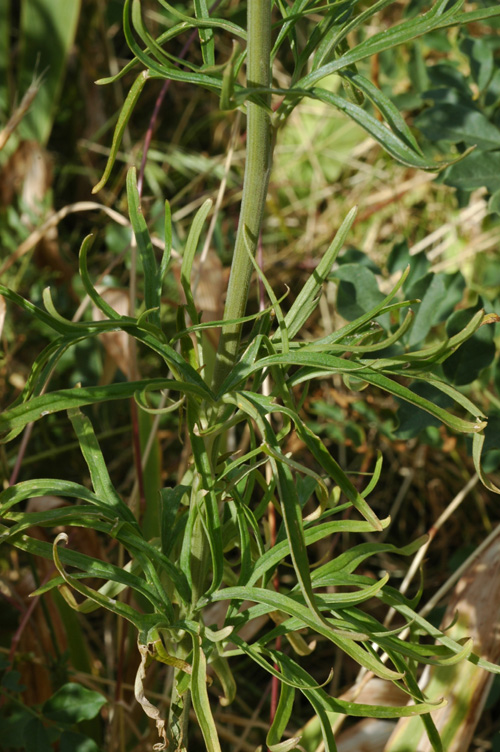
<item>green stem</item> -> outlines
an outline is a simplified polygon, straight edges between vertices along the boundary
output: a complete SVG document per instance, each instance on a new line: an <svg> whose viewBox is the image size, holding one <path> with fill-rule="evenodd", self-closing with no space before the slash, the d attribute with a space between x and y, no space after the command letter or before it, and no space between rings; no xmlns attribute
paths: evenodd
<svg viewBox="0 0 500 752"><path fill-rule="evenodd" d="M224 319L237 319L244 315L248 296L252 267L245 245L244 228L248 229L254 254L256 249L261 227L267 193L271 163L271 123L269 113L262 106L247 101L247 151L241 208L224 314ZM271 80L271 0L248 0L247 86L269 87ZM241 324L223 325L216 362L213 387L217 390L234 363L241 336ZM266 99L266 105L270 107L270 95Z"/></svg>

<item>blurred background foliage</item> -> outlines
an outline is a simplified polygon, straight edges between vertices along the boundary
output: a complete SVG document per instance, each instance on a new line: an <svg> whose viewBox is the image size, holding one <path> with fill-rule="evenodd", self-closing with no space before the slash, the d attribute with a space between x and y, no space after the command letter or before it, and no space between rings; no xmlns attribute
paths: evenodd
<svg viewBox="0 0 500 752"><path fill-rule="evenodd" d="M490 314L500 314L500 22L494 19L464 28L435 32L413 45L382 53L360 69L399 105L426 154L442 158L476 148L437 177L396 164L356 125L319 102L308 101L295 110L278 134L263 236L264 270L279 296L291 287L283 306L288 307L350 208L357 203L360 211L349 240L329 280L318 311L308 325L311 334L327 334L376 305L408 263L412 264L403 295L421 300L407 344L431 345L444 330L451 337L481 306ZM59 312L71 319L83 298L76 257L82 238L91 230L96 236L90 270L119 305L127 302L129 232L124 187L127 166L140 162L145 135L162 83L150 80L126 130L116 168L106 188L94 199L90 191L102 174L128 78L100 88L93 81L117 72L131 56L122 33L122 0L4 0L0 5L0 129L6 142L0 154L0 271L2 282L40 305L44 287L56 288ZM410 405L403 405L371 388L347 392L341 379L318 381L303 402L310 426L326 440L332 454L353 472L367 473L380 449L385 461L384 481L370 498L377 515L394 517L387 539L398 544L427 531L474 474L467 442ZM173 214L174 248L185 239L193 214L209 196L215 199L222 179L228 180L212 243L215 253L199 284L204 307L219 319L237 221L244 152L244 132L236 112L220 112L215 96L183 84L172 84L164 101L146 164L143 205L151 232L162 242L164 198L170 199ZM130 682L136 668L112 648L114 623L106 614L81 620L53 593L35 611L35 627L19 629L29 608L28 593L51 573L32 559L4 547L0 555L1 593L0 648L7 657L14 636L19 635L19 680L27 689L23 694L8 676L3 687L44 712L44 703L74 675L107 697L114 730L126 728L127 749L145 749L145 723L135 709L123 714L123 704L131 703ZM500 463L500 325L493 319L436 371L472 398L489 417L484 468L498 478ZM497 504L487 490L476 484L433 542L425 564L425 590L433 593L499 522ZM0 468L5 484L12 475L81 478L82 460L64 415L37 422L26 450L19 441L0 448ZM3 327L0 360L0 404L7 405L21 391L33 360L50 335L40 324L10 305ZM87 340L69 352L53 377L53 388L126 379L126 346L118 340ZM244 677L234 709L219 711L234 734L228 749L254 749L267 725L268 681L244 658L237 671ZM128 495L134 482L130 416L126 404L106 403L95 417L98 436L117 488ZM183 429L172 414L161 418L155 462L165 485L176 479L183 450ZM500 749L499 683L495 680L472 750ZM324 645L310 655L310 671L324 680L324 666L335 662L335 691L353 682L356 669ZM423 0L393 3L372 20L368 35L428 6ZM22 707L9 716L4 749L21 749L21 727L28 717ZM169 26L168 13L154 0L143 1L144 17L153 33ZM181 291L175 269L162 292L172 311L164 326L173 328ZM81 550L99 551L104 543L93 531L79 531ZM69 716L64 745L73 743L80 727L97 721ZM246 10L241 0L225 0L224 15L236 21ZM94 728L94 738L108 750L117 749L114 733ZM154 356L140 357L141 376L157 375ZM287 78L286 59L273 70L278 85ZM222 35L218 53L225 61L232 51ZM389 559L382 563L395 579L404 575ZM224 167L228 143L234 149L230 168ZM333 77L322 84L337 91L340 79ZM255 311L259 304L256 284L249 306ZM176 55L187 37L172 43ZM245 725L257 705L261 713ZM349 538L331 544L348 548ZM417 385L426 397L432 387ZM399 344L384 355L397 356ZM446 405L444 394L431 396Z"/></svg>

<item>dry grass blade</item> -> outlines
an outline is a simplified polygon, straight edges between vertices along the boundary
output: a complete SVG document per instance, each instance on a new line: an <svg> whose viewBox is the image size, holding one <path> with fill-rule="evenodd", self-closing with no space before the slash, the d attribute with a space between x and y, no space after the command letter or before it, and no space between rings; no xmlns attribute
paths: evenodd
<svg viewBox="0 0 500 752"><path fill-rule="evenodd" d="M4 148L11 136L28 111L39 90L43 80L43 75L41 76L36 76L26 91L21 101L14 111L4 127L0 132L0 151Z"/></svg>

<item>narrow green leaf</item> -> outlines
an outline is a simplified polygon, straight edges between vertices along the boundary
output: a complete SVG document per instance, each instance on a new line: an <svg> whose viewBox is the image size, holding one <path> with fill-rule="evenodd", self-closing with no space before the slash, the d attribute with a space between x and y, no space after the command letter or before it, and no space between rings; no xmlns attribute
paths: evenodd
<svg viewBox="0 0 500 752"><path fill-rule="evenodd" d="M226 706L232 703L236 697L237 689L236 682L229 666L228 660L220 656L211 660L210 665L215 672L224 692L224 697L221 697L219 701L221 705Z"/></svg>
<svg viewBox="0 0 500 752"><path fill-rule="evenodd" d="M390 669L381 663L379 659L365 650L352 639L347 636L344 630L340 636L333 624L328 619L318 618L316 614L309 606L303 605L283 594L259 588L244 586L246 587L230 587L218 592L212 593L209 600L213 602L233 599L242 601L248 600L264 604L274 610L278 609L295 617L305 626L309 627L329 640L339 647L356 661L381 678L390 679L401 679L401 674Z"/></svg>
<svg viewBox="0 0 500 752"><path fill-rule="evenodd" d="M130 509L123 501L112 484L109 473L90 419L77 408L68 409L68 414L79 442L81 450L89 471L93 487L96 495L118 511L123 519L128 521L139 529L134 516Z"/></svg>
<svg viewBox="0 0 500 752"><path fill-rule="evenodd" d="M440 28L446 28L449 26L459 25L461 26L465 24L474 23L491 18L498 17L500 14L500 10L497 6L493 5L489 7L481 8L466 12L458 12L451 18L446 23L442 24Z"/></svg>
<svg viewBox="0 0 500 752"><path fill-rule="evenodd" d="M239 70L241 66L242 59L246 52L242 54L238 43L233 40L233 47L230 58L227 62L224 68L221 92L219 106L220 110L231 110L235 109L236 105L234 97L235 87Z"/></svg>
<svg viewBox="0 0 500 752"><path fill-rule="evenodd" d="M211 66L215 65L215 49L213 29L198 27L199 35L201 43L201 47L204 64L207 66ZM194 7L197 20L201 19L205 20L209 19L208 5L206 0L194 0Z"/></svg>
<svg viewBox="0 0 500 752"><path fill-rule="evenodd" d="M99 294L91 282L90 277L88 272L87 261L88 252L92 245L94 236L90 233L83 241L80 249L79 258L79 266L80 276L84 286L85 290L96 307L100 310L110 319L121 319L121 317Z"/></svg>
<svg viewBox="0 0 500 752"><path fill-rule="evenodd" d="M489 490L494 493L500 494L500 488L494 484L491 480L487 478L482 467L481 460L482 452L485 440L485 436L483 432L479 433L473 435L473 460L475 469L483 485Z"/></svg>
<svg viewBox="0 0 500 752"><path fill-rule="evenodd" d="M46 510L41 512L33 512L27 513L10 511L4 515L6 519L16 522L9 530L7 535L2 536L3 541L15 538L18 534L34 525L45 527L54 527L60 525L72 525L97 529L103 519L115 526L121 522L107 509L81 505Z"/></svg>
<svg viewBox="0 0 500 752"><path fill-rule="evenodd" d="M179 59L166 52L151 35L142 21L141 4L141 0L132 0L131 17L134 28L140 38L145 45L147 50L159 63L164 65L168 68L180 62ZM185 67L190 68L194 67L187 61L183 61Z"/></svg>
<svg viewBox="0 0 500 752"><path fill-rule="evenodd" d="M200 389L195 385L168 379L153 379L144 381L120 383L104 386L68 389L35 397L26 402L4 411L0 416L0 433L11 431L3 440L9 440L20 432L28 423L38 420L42 417L74 407L78 407L112 400L129 398L134 396L135 392L140 392L146 388L157 390L168 389L194 394L202 398L206 398L206 389Z"/></svg>
<svg viewBox="0 0 500 752"><path fill-rule="evenodd" d="M391 544L379 543L366 543L357 545L323 565L314 570L311 576L314 587L324 587L332 575L340 573L344 576L351 573L367 559L375 555L389 553L406 556L412 556L426 541L428 536L422 536L404 547L396 547Z"/></svg>
<svg viewBox="0 0 500 752"><path fill-rule="evenodd" d="M241 649L245 653L274 676L281 680L299 688L317 711L332 713L340 713L357 717L386 718L396 718L424 714L442 707L446 704L446 700L436 703L419 703L415 705L395 706L369 705L346 701L331 697L325 691L304 669L291 658L284 653L270 650L265 651L278 661L281 669L281 673L274 668L272 664L264 660L254 646L250 646L245 643L238 636L234 635L233 640Z"/></svg>
<svg viewBox="0 0 500 752"><path fill-rule="evenodd" d="M365 521L355 520L338 520L322 523L313 527L306 527L304 534L306 546L332 535L344 532L360 533L365 532L370 532L374 529L371 524ZM267 573L272 573L274 569L285 557L289 555L290 545L288 540L284 540L277 543L270 549L261 555L261 557L255 563L252 575L247 584L250 586L254 585L259 579ZM314 583L318 576L314 570L311 576ZM388 518L382 521L385 528L388 525L390 520ZM319 568L316 572L321 572L323 568Z"/></svg>
<svg viewBox="0 0 500 752"><path fill-rule="evenodd" d="M157 603L156 596L142 578L132 574L125 568L123 569L70 549L63 548L59 550L60 560L66 565L78 568L82 573L73 574L74 578L93 577L111 582L111 586L105 584L99 590L110 597L114 597L126 587L130 587L140 593L153 604ZM21 550L28 552L36 556L40 556L49 561L53 560L51 544L30 537L25 534L13 541L13 545ZM32 594L35 595L42 594L64 583L64 578L54 577ZM92 608L80 610L87 612L96 609L97 605Z"/></svg>
<svg viewBox="0 0 500 752"><path fill-rule="evenodd" d="M427 400L411 392L408 388L367 366L363 367L335 356L304 351L296 352L292 351L287 355L268 356L260 360L249 371L259 370L264 367L281 364L286 365L301 365L305 367L288 379L287 384L291 387L306 380L329 373L353 373L356 377L365 381L420 407L436 417L442 422L458 432L473 433L481 430L481 425L457 417ZM311 436L310 446L314 446L314 435L302 428L304 435ZM325 456L325 462L329 459Z"/></svg>
<svg viewBox="0 0 500 752"><path fill-rule="evenodd" d="M195 713L202 732L207 752L221 752L217 730L210 706L207 688L206 658L201 645L201 640L199 634L191 634L193 649L193 655L191 685L191 696Z"/></svg>
<svg viewBox="0 0 500 752"><path fill-rule="evenodd" d="M321 47L320 54L315 55L313 65L313 71L328 63L336 48L342 40L358 27L363 27L370 18L378 12L391 4L394 0L379 0L370 7L360 12L356 13L352 19L346 23L342 24L336 24L329 35L325 38L325 42Z"/></svg>
<svg viewBox="0 0 500 752"><path fill-rule="evenodd" d="M92 192L94 194L100 191L106 185L112 170L121 142L124 133L131 115L136 105L143 88L149 76L149 71L142 71L138 76L129 91L122 108L115 129L110 154L101 180L93 187Z"/></svg>
<svg viewBox="0 0 500 752"><path fill-rule="evenodd" d="M197 212L191 224L183 255L181 267L181 282L186 298L188 305L188 312L193 322L196 323L198 318L194 301L191 289L191 275L193 262L198 245L203 226L212 207L212 203L211 199L207 199Z"/></svg>
<svg viewBox="0 0 500 752"><path fill-rule="evenodd" d="M229 503L234 510L237 522L240 544L241 558L240 569L238 579L238 585L243 585L248 582L251 574L252 568L251 541L248 525L248 521L244 509L244 505L238 494L236 493L233 501Z"/></svg>
<svg viewBox="0 0 500 752"><path fill-rule="evenodd" d="M269 409L269 413L277 410L288 415L295 425L299 437L304 441L324 472L327 472L358 511L373 527L373 529L381 531L383 527L382 523L360 494L328 451L319 437L311 431L295 412L284 407L273 404Z"/></svg>
<svg viewBox="0 0 500 752"><path fill-rule="evenodd" d="M299 88L310 88L322 79L338 71L346 69L351 65L384 51L417 38L432 31L437 28L441 28L463 22L463 18L459 21L460 15L457 11L457 6L463 4L463 0L456 3L447 11L443 12L447 5L446 0L438 0L428 12L416 18L410 18L388 29L384 28L382 31L368 37L341 57L326 64L308 74L296 84Z"/></svg>
<svg viewBox="0 0 500 752"><path fill-rule="evenodd" d="M301 690L312 704L314 699L315 706L319 706L328 712L339 712L356 717L389 718L396 718L424 714L442 707L446 704L445 700L435 703L421 703L413 705L397 706L369 705L343 701L329 696L320 686L312 690L306 689ZM310 677L306 671L288 656L280 654L280 662L284 675L293 676L296 681L301 681L305 684Z"/></svg>
<svg viewBox="0 0 500 752"><path fill-rule="evenodd" d="M381 600L392 607L407 619L423 629L427 635L435 640L453 653L458 654L462 653L464 646L447 635L429 622L404 602L404 599L398 591L391 588L386 588L380 595ZM500 666L471 653L468 658L469 661L496 674L500 674Z"/></svg>
<svg viewBox="0 0 500 752"><path fill-rule="evenodd" d="M287 726L293 709L293 705L295 697L295 689L284 683L281 683L279 702L278 703L273 721L266 738L266 743L270 752L287 752L290 750L295 749L300 738L295 737L279 742Z"/></svg>
<svg viewBox="0 0 500 752"><path fill-rule="evenodd" d="M197 435L196 428L196 412L192 400L188 400L187 417L195 465L202 480L202 489L204 493L202 506L205 510L207 518L204 526L210 548L212 563L212 583L208 590L210 592L219 587L222 580L224 562L223 557L221 525L218 507L218 499L213 487L212 470L204 439Z"/></svg>
<svg viewBox="0 0 500 752"><path fill-rule="evenodd" d="M125 0L123 14L123 28L125 37L128 45L132 52L145 66L148 70L144 72L150 78L170 79L200 85L210 90L219 93L222 87L222 79L205 73L200 73L178 68L173 65L161 64L141 49L134 38L130 24L130 0ZM202 25L202 21L194 20L192 26ZM210 25L221 25L219 24L213 24L209 21Z"/></svg>
<svg viewBox="0 0 500 752"><path fill-rule="evenodd" d="M411 130L402 116L399 110L387 96L368 79L361 75L347 71L343 73L343 77L347 78L350 82L364 94L377 108L394 133L412 150L423 157L423 154Z"/></svg>
<svg viewBox="0 0 500 752"><path fill-rule="evenodd" d="M252 250L252 244L247 225L245 226L243 232L245 247L249 259L264 287L272 304L272 307L275 312L278 323L282 347L285 353L289 351L289 335L284 316L277 298L272 287L263 273L254 257Z"/></svg>
<svg viewBox="0 0 500 752"><path fill-rule="evenodd" d="M145 305L147 310L154 310L149 315L152 324L160 328L161 281L149 232L142 210L137 184L136 171L132 166L127 173L127 192L129 215L139 251L144 275L144 289Z"/></svg>
<svg viewBox="0 0 500 752"><path fill-rule="evenodd" d="M71 591L74 590L78 592L86 598L129 621L139 630L143 629L143 621L140 614L127 604L121 601L113 599L101 592L95 590L85 585L76 578L70 575L65 571L60 559L58 549L58 543L61 541L67 542L68 536L64 533L60 533L55 540L52 548L54 563L58 571L70 589L68 590L65 586L61 586L60 592L71 607L78 611L78 606Z"/></svg>
<svg viewBox="0 0 500 752"><path fill-rule="evenodd" d="M5 286L0 284L0 294L15 303L20 307L32 315L42 323L61 334L73 334L75 330L75 326L63 319L60 321L55 319L50 315Z"/></svg>
<svg viewBox="0 0 500 752"><path fill-rule="evenodd" d="M222 18L218 18L210 17L207 11L206 15L201 15L193 18L184 14L165 0L158 0L173 16L195 28L202 29L209 29L218 28L240 37L245 40L247 36L243 28ZM197 4L201 0L195 0Z"/></svg>
<svg viewBox="0 0 500 752"><path fill-rule="evenodd" d="M9 509L24 500L34 497L53 495L81 499L89 502L106 510L113 506L109 504L109 499L101 499L96 495L82 485L73 482L48 478L50 479L37 479L20 482L3 490L0 494L0 514L6 514ZM113 510L114 515L119 510Z"/></svg>
<svg viewBox="0 0 500 752"><path fill-rule="evenodd" d="M296 40L296 36L294 28L297 22L302 16L302 11L307 8L308 0L295 0L291 8L286 3L280 3L279 6L283 16L283 21L279 26L278 33L271 54L273 60L284 39L288 38L296 61L298 56Z"/></svg>
<svg viewBox="0 0 500 752"><path fill-rule="evenodd" d="M160 266L159 275L160 282L162 282L164 278L170 262L172 247L172 227L170 203L166 199L165 204L165 219L164 223L165 237L165 247Z"/></svg>
<svg viewBox="0 0 500 752"><path fill-rule="evenodd" d="M463 433L476 433L484 426L476 421L471 421L465 420L454 415L448 411L417 395L412 391L382 374L373 373L364 373L361 377L369 383L379 387L386 391L419 407L437 418L443 423L451 428L455 431ZM437 386L437 382L432 381L433 384Z"/></svg>
<svg viewBox="0 0 500 752"><path fill-rule="evenodd" d="M354 334L363 327L381 314L385 312L391 302L408 277L410 270L409 265L405 270L396 284L389 294L377 305L365 314L354 321L346 325L332 334L320 339L315 342L316 345L331 344L345 341L345 338ZM402 304L395 304L399 306Z"/></svg>
<svg viewBox="0 0 500 752"><path fill-rule="evenodd" d="M427 159L421 155L420 151L411 146L396 133L389 129L369 113L359 106L325 89L312 88L308 96L332 105L344 113L357 123L383 147L390 155L403 164L411 167L428 171L438 171L448 165L444 163L440 165Z"/></svg>
<svg viewBox="0 0 500 752"><path fill-rule="evenodd" d="M314 310L317 304L322 286L338 254L343 246L357 214L357 209L353 208L344 219L332 242L305 284L285 317L285 324L290 338L294 338L300 330ZM277 338L277 332L272 338Z"/></svg>

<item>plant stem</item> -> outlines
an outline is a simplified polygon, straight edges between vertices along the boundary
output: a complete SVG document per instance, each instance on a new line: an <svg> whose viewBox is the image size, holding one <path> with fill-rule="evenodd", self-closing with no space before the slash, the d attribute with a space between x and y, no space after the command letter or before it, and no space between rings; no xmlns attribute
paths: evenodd
<svg viewBox="0 0 500 752"><path fill-rule="evenodd" d="M252 252L255 253L261 226L267 193L271 163L271 123L269 114L264 107L249 101L247 105L247 151L241 208L224 314L224 320L237 319L244 315L248 296L252 267L245 245L244 230L246 225L251 239ZM271 79L271 0L248 0L247 87L269 87ZM219 388L235 360L241 336L241 324L226 324L222 328L214 375L214 390ZM270 95L265 95L266 106L270 107Z"/></svg>

